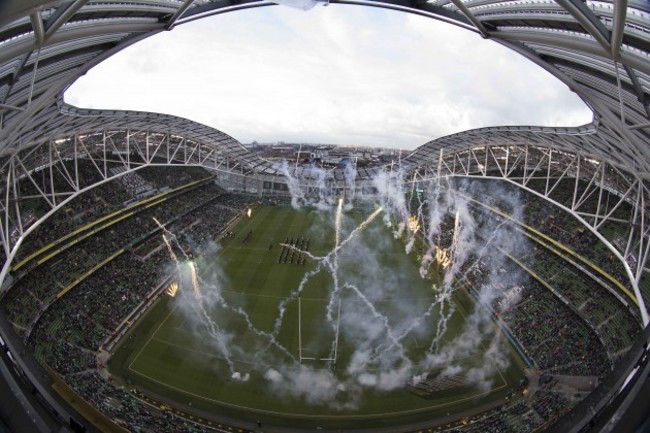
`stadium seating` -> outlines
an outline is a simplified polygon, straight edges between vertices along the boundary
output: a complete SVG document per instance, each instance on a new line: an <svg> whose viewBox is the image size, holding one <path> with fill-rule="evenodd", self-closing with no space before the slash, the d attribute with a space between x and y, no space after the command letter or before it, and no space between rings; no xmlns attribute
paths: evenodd
<svg viewBox="0 0 650 433"><path fill-rule="evenodd" d="M244 195L226 193L215 185L205 170L194 168L148 167L117 181L102 185L81 195L48 220L26 240L16 262L22 264L14 273L15 280L2 305L4 312L39 360L61 378L85 400L119 424L134 431L187 432L209 431L210 427L192 422L143 402L141 397L117 387L98 373L97 352L114 334L118 327L169 274L171 260L162 242L154 217L179 236L183 244L200 246L219 238L234 219L255 202L267 205L287 205L288 197L256 198ZM486 193L488 184L469 190L473 199L513 216L521 216L523 225L534 228L555 242L555 248L545 239L530 240L529 254L504 261L505 272L524 274L520 302L506 311L500 311L501 297L497 296L490 304L494 314L506 327L538 371L551 377L572 376L603 378L630 346L639 331L638 318L617 299L618 288L573 255L557 252L557 245L563 245L597 264L623 284L625 280L619 265L609 259L607 249L597 247L591 234L578 230L579 224L557 210L551 213L545 202L530 194L519 195L524 210L522 215L506 201ZM446 431L463 432L514 432L533 429L559 416L580 400L580 396L562 394L541 385L526 397L449 425ZM490 261L498 251L492 250L489 255L479 256L473 252L457 283L460 288L472 291L487 283ZM446 215L435 243L443 248L451 247L454 217ZM145 189L165 199L152 199L147 206L132 205L126 213L123 205L140 197ZM91 182L99 180L91 167L79 166ZM556 200L568 200L568 192L559 186ZM489 212L478 203L469 207L474 213ZM43 252L50 243L56 246ZM645 288L650 282L642 281Z"/></svg>

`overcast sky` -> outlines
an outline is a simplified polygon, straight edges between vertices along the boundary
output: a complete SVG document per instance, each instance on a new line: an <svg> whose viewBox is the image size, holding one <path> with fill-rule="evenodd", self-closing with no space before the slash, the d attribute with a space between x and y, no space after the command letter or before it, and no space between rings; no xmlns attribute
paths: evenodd
<svg viewBox="0 0 650 433"><path fill-rule="evenodd" d="M468 31L424 17L375 8L332 4L302 11L283 6L265 7L223 14L176 27L173 31L158 34L130 47L99 65L71 86L65 97L69 103L83 107L131 109L170 113L210 125L231 135L242 142L303 142L386 146L412 149L434 138L477 127L507 125L577 126L591 121L591 113L581 100L560 82L537 66L497 44Z"/></svg>

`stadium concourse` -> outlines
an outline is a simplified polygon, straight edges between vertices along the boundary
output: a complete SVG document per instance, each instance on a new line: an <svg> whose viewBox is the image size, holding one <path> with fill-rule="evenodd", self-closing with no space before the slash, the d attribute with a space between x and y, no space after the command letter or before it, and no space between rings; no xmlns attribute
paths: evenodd
<svg viewBox="0 0 650 433"><path fill-rule="evenodd" d="M335 204L340 196L352 207L364 198L385 200L379 178L397 179L402 213L385 211L390 223L408 225L415 214L416 252L425 257L435 227L439 263L458 241L458 211L436 215L437 206L447 199L459 203L479 231L496 223L525 240L526 249L518 253L494 246L465 252L465 260L456 267L447 285L474 300L477 310L485 311L526 365L526 379L486 406L373 429L383 431L523 432L528 431L647 431L650 369L648 311L650 300L648 204L650 200L650 8L646 0L580 1L431 0L419 2L396 0L332 0L327 3L382 7L440 19L506 46L548 71L575 92L593 111L593 122L578 128L509 126L476 129L429 141L389 167L343 167L321 172L310 166L285 167L260 158L222 131L167 114L76 108L63 101L63 91L92 67L121 50L149 36L209 15L271 5L259 0L183 0L96 1L82 0L10 0L0 3L0 238L4 263L0 273L0 388L0 431L305 431L252 416L239 419L195 408L111 377L104 361L156 303L174 288L174 256L194 254L232 234L249 207ZM428 396L454 388L458 376L427 376L404 385L410 393ZM517 287L507 289L493 282L495 275L519 275ZM170 245L164 230L177 234L178 245ZM497 290L488 298L481 289L487 286ZM519 197L515 208L505 197ZM442 193L421 199L420 192ZM475 238L488 246L489 236Z"/></svg>

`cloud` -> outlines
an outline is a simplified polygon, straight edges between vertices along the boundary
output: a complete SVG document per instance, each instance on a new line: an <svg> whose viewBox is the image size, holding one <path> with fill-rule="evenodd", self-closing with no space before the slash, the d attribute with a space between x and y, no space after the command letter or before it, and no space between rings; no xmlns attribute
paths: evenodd
<svg viewBox="0 0 650 433"><path fill-rule="evenodd" d="M365 7L334 4L305 12L285 7L266 7L215 16L180 26L173 31L158 34L128 48L103 63L78 80L65 95L70 102L84 106L133 109L171 113L205 123L230 134L242 142L257 141L320 142L414 148L436 137L476 127L510 124L582 124L591 120L591 114L585 105L561 83L542 69L494 42L485 40L466 30L416 15Z"/></svg>

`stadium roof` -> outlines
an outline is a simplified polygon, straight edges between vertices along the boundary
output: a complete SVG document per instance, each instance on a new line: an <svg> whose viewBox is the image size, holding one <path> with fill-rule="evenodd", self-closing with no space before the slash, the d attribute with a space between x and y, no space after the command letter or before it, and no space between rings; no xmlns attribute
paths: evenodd
<svg viewBox="0 0 650 433"><path fill-rule="evenodd" d="M643 178L650 178L650 5L646 0L597 1L565 0L429 0L331 0L332 3L374 6L415 13L449 22L509 47L551 73L577 93L594 111L594 123L577 128L507 127L484 128L444 137L425 144L411 154L408 160L414 163L428 161L441 147L455 150L475 146L522 143L553 147L609 161ZM14 150L70 134L107 128L144 128L181 134L247 161L253 170L270 173L274 169L252 156L233 138L212 128L178 117L151 113L104 110L87 110L69 106L61 100L64 90L96 64L143 38L205 16L248 8L275 5L267 0L120 0L106 1L84 0L5 0L0 7L0 154L6 155Z"/></svg>

